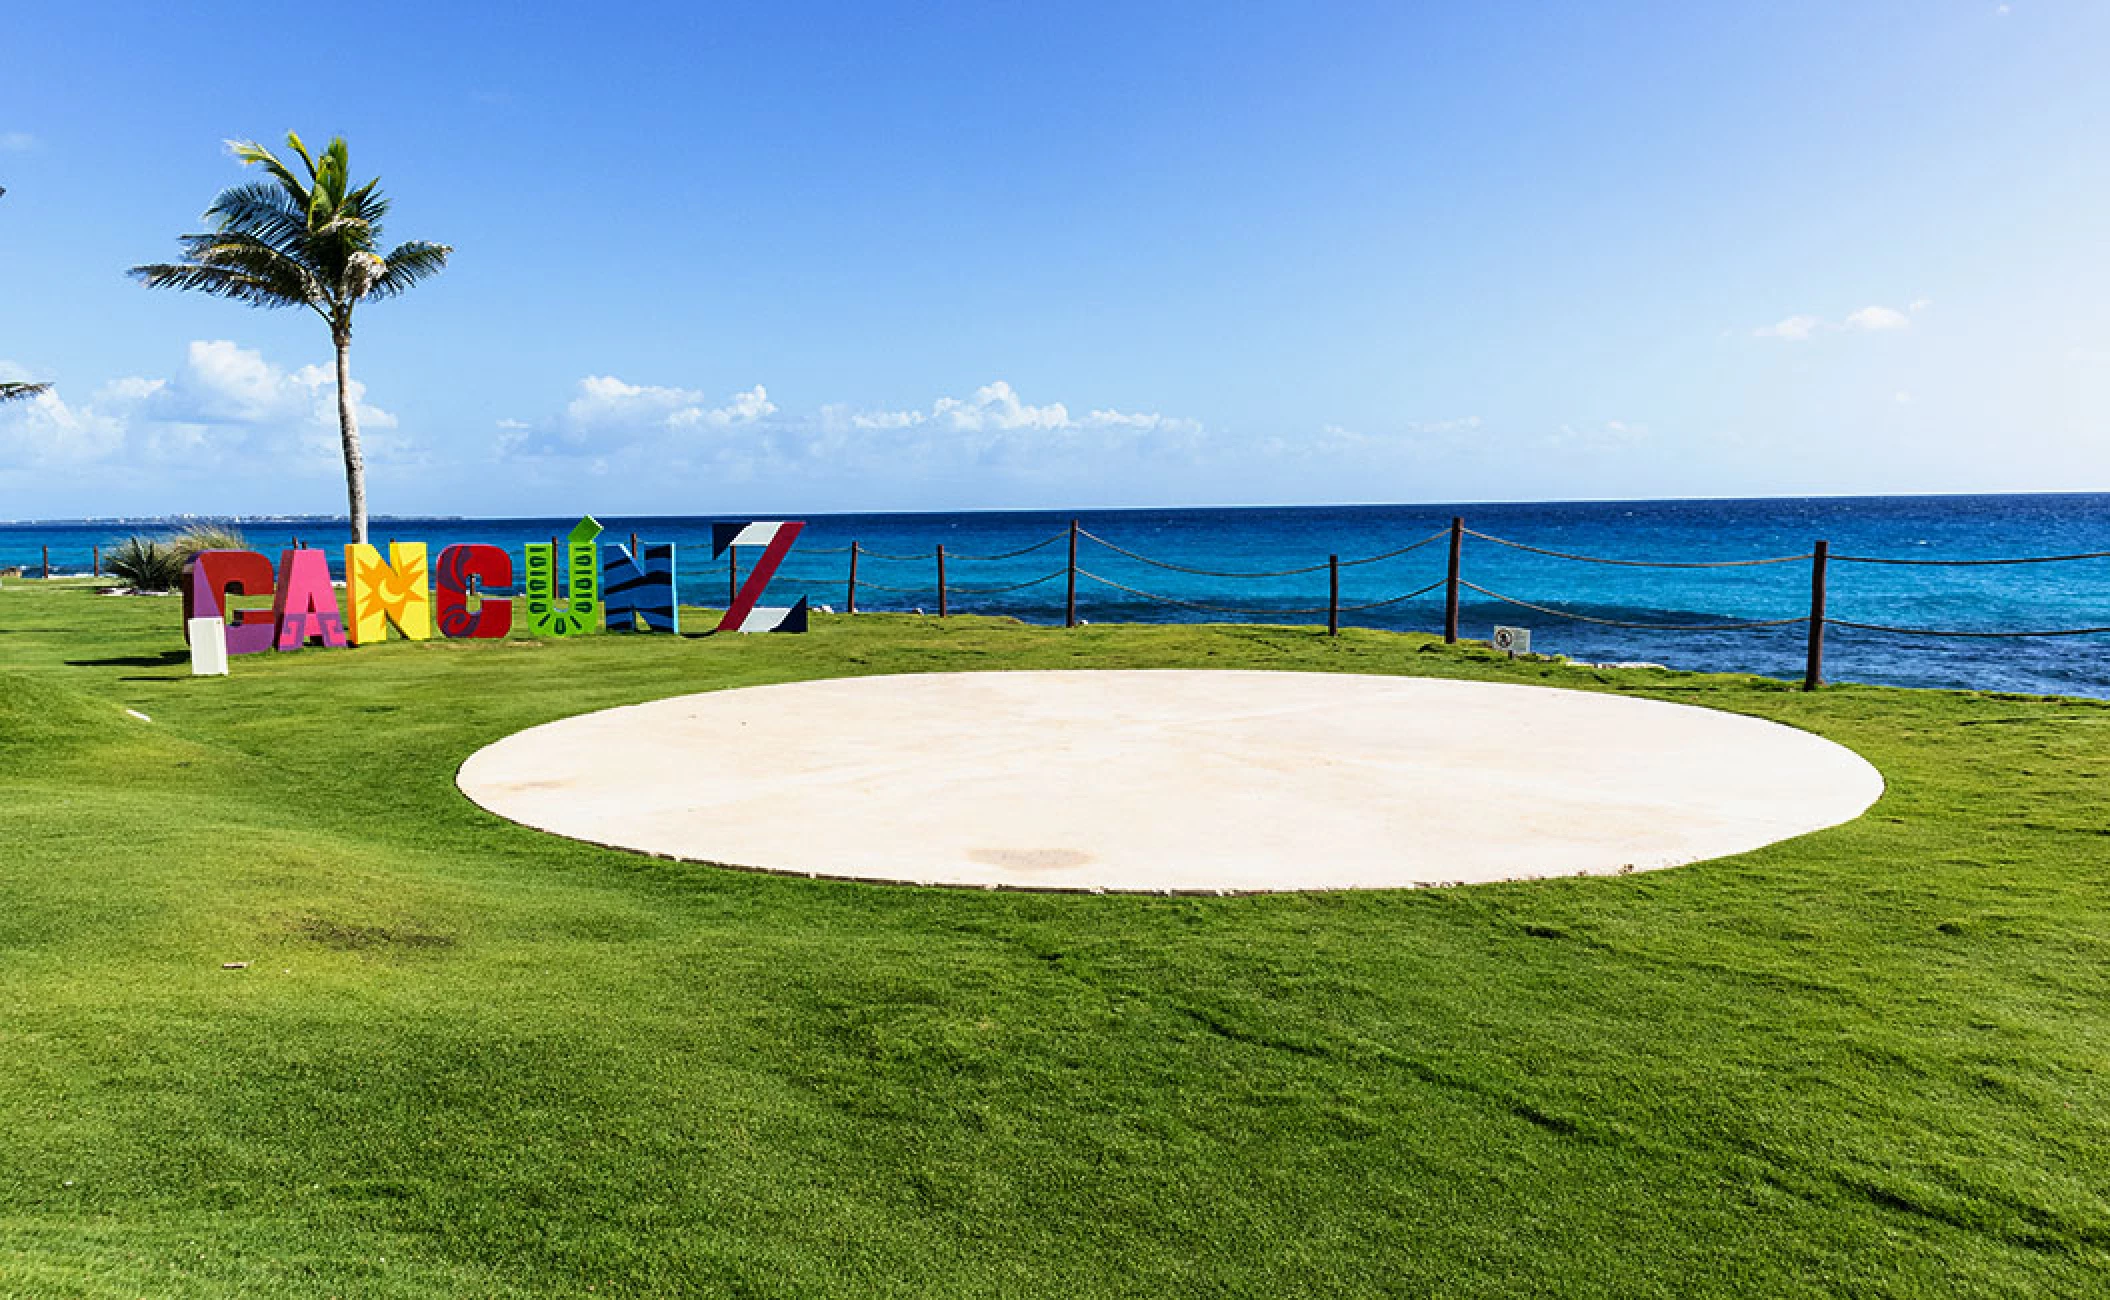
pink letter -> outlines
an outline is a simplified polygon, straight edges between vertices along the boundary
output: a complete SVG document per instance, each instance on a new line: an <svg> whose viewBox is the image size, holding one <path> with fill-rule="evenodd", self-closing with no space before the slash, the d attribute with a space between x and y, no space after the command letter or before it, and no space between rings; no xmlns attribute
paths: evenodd
<svg viewBox="0 0 2110 1300"><path fill-rule="evenodd" d="M277 625L276 647L281 651L296 651L312 638L319 638L327 648L345 648L347 640L324 552L311 548L282 552L279 586L273 607Z"/></svg>

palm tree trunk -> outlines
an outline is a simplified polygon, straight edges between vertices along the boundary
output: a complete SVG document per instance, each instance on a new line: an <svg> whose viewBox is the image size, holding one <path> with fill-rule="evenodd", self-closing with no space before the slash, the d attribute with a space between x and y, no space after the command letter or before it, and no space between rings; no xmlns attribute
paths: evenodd
<svg viewBox="0 0 2110 1300"><path fill-rule="evenodd" d="M349 355L350 333L348 329L334 330L337 402L348 495L348 517L351 542L364 545L368 539L368 524L363 457L354 402L349 390Z"/></svg>

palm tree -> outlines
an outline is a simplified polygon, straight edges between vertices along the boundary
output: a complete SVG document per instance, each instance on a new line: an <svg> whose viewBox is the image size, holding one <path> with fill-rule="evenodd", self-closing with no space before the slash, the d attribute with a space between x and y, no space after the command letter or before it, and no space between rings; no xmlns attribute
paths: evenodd
<svg viewBox="0 0 2110 1300"><path fill-rule="evenodd" d="M355 187L350 178L346 142L334 139L317 160L293 132L286 139L307 174L305 182L260 143L230 140L229 149L242 164L260 167L270 178L223 190L204 215L214 226L209 233L180 236L184 261L133 267L129 273L151 288L195 289L261 308L306 306L328 322L335 351L337 407L347 482L351 540L365 543L368 530L363 456L349 378L349 352L354 308L364 300L394 297L443 269L451 247L422 241L406 241L384 255L376 251L389 201L377 192L378 178Z"/></svg>

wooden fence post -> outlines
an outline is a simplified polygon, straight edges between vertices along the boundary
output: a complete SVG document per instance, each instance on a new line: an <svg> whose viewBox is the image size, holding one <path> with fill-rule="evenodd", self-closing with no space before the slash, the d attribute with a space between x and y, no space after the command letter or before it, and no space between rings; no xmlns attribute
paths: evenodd
<svg viewBox="0 0 2110 1300"><path fill-rule="evenodd" d="M1454 517L1451 523L1450 535L1448 573L1446 591L1445 642L1456 643L1458 639L1459 620L1460 579L1463 533L1462 517Z"/></svg>
<svg viewBox="0 0 2110 1300"><path fill-rule="evenodd" d="M938 605L938 614L941 619L948 616L948 603L945 564L945 549L942 543L936 545Z"/></svg>
<svg viewBox="0 0 2110 1300"><path fill-rule="evenodd" d="M1066 628L1073 628L1077 625L1076 602L1078 523L1073 519L1069 526L1066 605Z"/></svg>
<svg viewBox="0 0 2110 1300"><path fill-rule="evenodd" d="M92 547L93 577L100 578L100 550L98 545Z"/></svg>
<svg viewBox="0 0 2110 1300"><path fill-rule="evenodd" d="M728 609L738 602L738 590L737 547L729 546L727 550L728 568Z"/></svg>
<svg viewBox="0 0 2110 1300"><path fill-rule="evenodd" d="M1329 576L1328 636L1337 636L1339 628L1339 565L1338 554L1329 555Z"/></svg>
<svg viewBox="0 0 2110 1300"><path fill-rule="evenodd" d="M47 580L51 577L50 569L49 548L48 543L42 547L42 575L43 579Z"/></svg>
<svg viewBox="0 0 2110 1300"><path fill-rule="evenodd" d="M630 535L630 555L635 562L641 563L638 541L638 534L633 530Z"/></svg>
<svg viewBox="0 0 2110 1300"><path fill-rule="evenodd" d="M856 597L859 543L853 540L850 549L849 572L846 596L846 612L853 616L856 612Z"/></svg>
<svg viewBox="0 0 2110 1300"><path fill-rule="evenodd" d="M1828 540L1817 540L1813 551L1811 578L1811 604L1808 622L1808 643L1804 691L1813 691L1823 684L1824 633L1826 617L1826 590L1828 555Z"/></svg>

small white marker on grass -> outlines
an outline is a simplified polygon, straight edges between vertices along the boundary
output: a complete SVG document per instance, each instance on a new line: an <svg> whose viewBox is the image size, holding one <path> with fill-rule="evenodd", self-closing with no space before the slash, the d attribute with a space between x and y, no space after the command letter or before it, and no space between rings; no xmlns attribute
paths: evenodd
<svg viewBox="0 0 2110 1300"><path fill-rule="evenodd" d="M225 621L220 618L194 618L187 621L192 671L193 676L214 675L229 675Z"/></svg>
<svg viewBox="0 0 2110 1300"><path fill-rule="evenodd" d="M152 719L147 715L135 709L128 708L123 711L129 716L140 721L151 723Z"/></svg>

